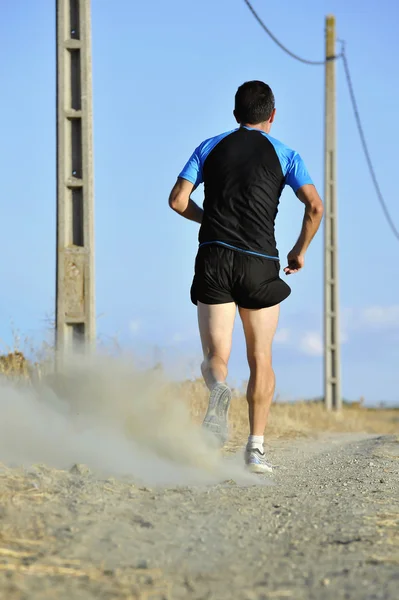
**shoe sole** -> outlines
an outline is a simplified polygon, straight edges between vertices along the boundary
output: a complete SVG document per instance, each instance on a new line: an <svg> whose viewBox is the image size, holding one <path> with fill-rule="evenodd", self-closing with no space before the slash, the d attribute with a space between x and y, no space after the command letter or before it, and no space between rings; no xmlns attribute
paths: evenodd
<svg viewBox="0 0 399 600"><path fill-rule="evenodd" d="M265 467L264 465L251 464L247 464L246 466L248 471L252 473L258 474L262 474L269 473L267 474L273 473L273 468L269 467Z"/></svg>
<svg viewBox="0 0 399 600"><path fill-rule="evenodd" d="M204 429L212 433L217 439L220 445L223 446L227 442L228 436L228 414L231 398L231 392L227 385L221 384L217 384L213 389L210 395L208 409L202 425Z"/></svg>

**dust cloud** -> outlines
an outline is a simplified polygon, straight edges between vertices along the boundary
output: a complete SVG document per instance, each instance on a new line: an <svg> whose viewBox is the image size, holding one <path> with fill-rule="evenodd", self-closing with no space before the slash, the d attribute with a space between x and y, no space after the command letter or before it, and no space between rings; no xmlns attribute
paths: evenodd
<svg viewBox="0 0 399 600"><path fill-rule="evenodd" d="M183 399L175 396L177 386L170 386L157 371L139 372L127 359L79 356L68 360L62 374L51 374L33 385L15 384L0 380L0 403L2 415L0 422L0 461L13 466L27 466L39 463L66 470L76 463L84 464L98 473L127 477L151 485L184 485L218 483L231 478L241 485L259 485L259 479L245 471L237 456L229 461L221 455L201 428L193 423Z"/></svg>

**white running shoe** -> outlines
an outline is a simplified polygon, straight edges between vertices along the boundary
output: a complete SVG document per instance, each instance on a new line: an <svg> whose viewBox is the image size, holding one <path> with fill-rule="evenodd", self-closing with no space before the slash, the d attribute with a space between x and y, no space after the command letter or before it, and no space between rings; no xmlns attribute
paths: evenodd
<svg viewBox="0 0 399 600"><path fill-rule="evenodd" d="M248 447L245 451L245 462L247 467L251 472L260 474L265 473L272 473L273 469L272 465L268 462L264 453L263 454L257 449L248 449Z"/></svg>
<svg viewBox="0 0 399 600"><path fill-rule="evenodd" d="M207 412L203 422L203 428L211 432L217 439L222 448L228 439L228 414L231 398L231 391L227 385L223 383L216 383L211 392Z"/></svg>

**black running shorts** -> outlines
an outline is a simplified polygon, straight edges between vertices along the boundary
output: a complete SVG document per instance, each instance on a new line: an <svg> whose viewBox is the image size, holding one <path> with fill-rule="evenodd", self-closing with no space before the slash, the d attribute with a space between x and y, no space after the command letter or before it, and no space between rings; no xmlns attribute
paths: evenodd
<svg viewBox="0 0 399 600"><path fill-rule="evenodd" d="M195 263L195 272L191 290L191 301L196 305L198 301L205 304L218 304L234 302L240 307L250 309L257 309L274 306L280 303L290 295L291 289L279 276L281 262L223 247L216 244L208 245L199 248Z"/></svg>

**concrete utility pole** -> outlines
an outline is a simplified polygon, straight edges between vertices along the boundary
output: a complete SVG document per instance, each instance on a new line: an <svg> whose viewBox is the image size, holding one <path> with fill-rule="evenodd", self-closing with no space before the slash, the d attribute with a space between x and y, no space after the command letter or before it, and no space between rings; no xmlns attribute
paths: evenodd
<svg viewBox="0 0 399 600"><path fill-rule="evenodd" d="M57 356L61 356L68 350L76 346L76 342L84 342L86 348L93 343L96 335L94 269L94 204L93 171L91 34L90 0L56 0L57 85L57 234L56 333Z"/></svg>
<svg viewBox="0 0 399 600"><path fill-rule="evenodd" d="M325 351L324 396L327 410L340 410L342 406L339 325L339 298L338 275L337 200L336 177L336 101L335 54L336 37L335 26L335 17L330 15L326 19L326 55L325 78L325 180L324 199L325 205L324 228L325 232L324 241L325 245L324 252L325 259L324 272L324 335Z"/></svg>

